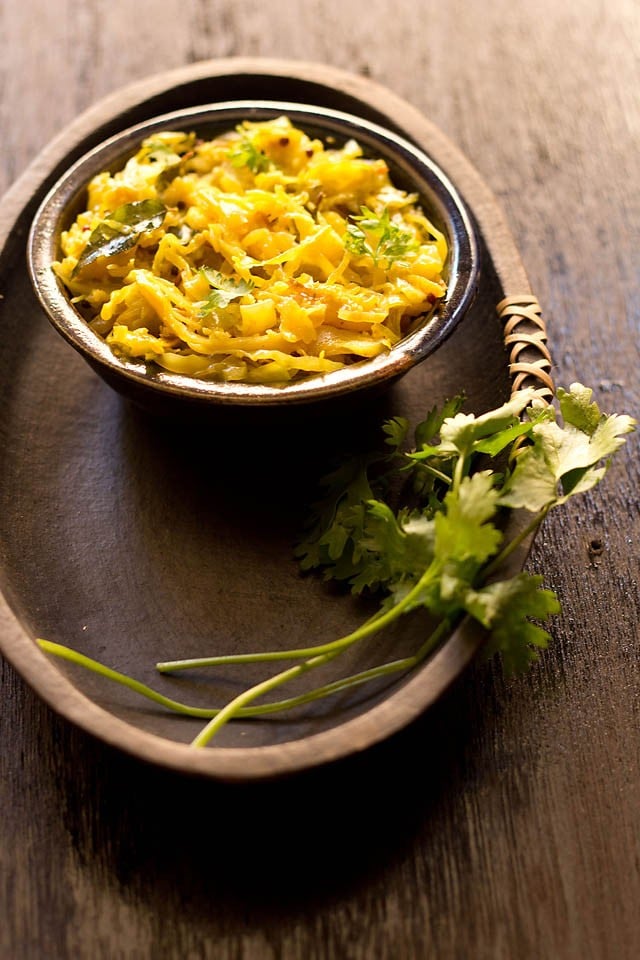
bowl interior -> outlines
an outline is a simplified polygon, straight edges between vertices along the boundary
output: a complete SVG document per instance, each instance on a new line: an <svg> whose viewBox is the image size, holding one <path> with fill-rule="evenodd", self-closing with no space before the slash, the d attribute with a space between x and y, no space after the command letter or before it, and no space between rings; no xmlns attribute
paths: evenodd
<svg viewBox="0 0 640 960"><path fill-rule="evenodd" d="M124 130L89 152L68 170L47 195L33 221L28 246L31 278L40 301L56 329L111 385L136 399L139 392L182 398L200 404L252 406L256 404L277 406L339 397L355 390L380 387L397 379L432 352L450 334L474 298L478 272L478 248L472 219L463 201L444 173L419 148L384 128L345 113L279 101L236 101L164 114ZM447 239L449 252L446 268L447 294L429 317L415 324L411 331L387 353L334 372L280 385L209 381L173 374L116 356L104 340L91 330L71 303L50 266L60 253L60 236L85 206L86 184L101 170L118 171L137 150L142 139L166 129L192 131L208 139L234 128L244 120L267 120L284 114L311 136L341 147L349 138L358 140L366 156L383 158L388 164L392 180L398 187L418 194L420 204Z"/></svg>

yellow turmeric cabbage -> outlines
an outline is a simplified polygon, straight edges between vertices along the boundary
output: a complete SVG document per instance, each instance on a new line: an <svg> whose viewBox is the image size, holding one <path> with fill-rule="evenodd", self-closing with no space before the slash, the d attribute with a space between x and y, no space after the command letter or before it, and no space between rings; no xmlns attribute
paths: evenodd
<svg viewBox="0 0 640 960"><path fill-rule="evenodd" d="M205 143L183 132L162 132L146 140L119 173L99 173L88 185L87 208L61 237L63 258L52 266L88 323L121 357L150 362L170 372L201 378L280 384L295 378L324 374L387 351L407 332L416 318L430 313L447 288L442 276L447 255L447 242L418 205L418 197L393 186L385 160L367 158L354 140L337 149L312 139L283 116L267 122L245 122L236 129Z"/></svg>

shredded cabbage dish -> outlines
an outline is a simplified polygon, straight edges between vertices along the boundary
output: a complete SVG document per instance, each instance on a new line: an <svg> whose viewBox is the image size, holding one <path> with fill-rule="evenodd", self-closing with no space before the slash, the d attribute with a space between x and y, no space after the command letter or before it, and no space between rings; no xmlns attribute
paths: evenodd
<svg viewBox="0 0 640 960"><path fill-rule="evenodd" d="M172 373L214 380L284 384L293 379L327 373L386 352L411 329L415 319L431 312L447 290L443 276L448 244L420 207L417 196L393 186L385 160L367 157L354 139L339 148L309 137L283 116L267 122L247 122L209 142L181 132L161 132L147 139L119 173L100 172L88 185L87 208L61 237L62 258L52 266L81 314L118 356L155 364Z"/></svg>

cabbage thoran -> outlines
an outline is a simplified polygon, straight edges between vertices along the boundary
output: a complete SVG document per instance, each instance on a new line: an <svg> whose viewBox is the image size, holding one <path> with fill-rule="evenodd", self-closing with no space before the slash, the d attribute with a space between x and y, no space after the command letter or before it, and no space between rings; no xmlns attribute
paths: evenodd
<svg viewBox="0 0 640 960"><path fill-rule="evenodd" d="M385 160L367 157L354 139L339 148L311 138L283 116L267 122L248 122L208 142L182 132L162 132L146 140L119 173L100 172L88 185L87 208L61 237L63 258L52 266L76 305L95 332L121 357L154 363L170 372L207 379L282 384L294 378L323 374L388 351L407 332L416 318L430 313L447 290L443 277L448 243L419 206L417 197L393 186Z"/></svg>

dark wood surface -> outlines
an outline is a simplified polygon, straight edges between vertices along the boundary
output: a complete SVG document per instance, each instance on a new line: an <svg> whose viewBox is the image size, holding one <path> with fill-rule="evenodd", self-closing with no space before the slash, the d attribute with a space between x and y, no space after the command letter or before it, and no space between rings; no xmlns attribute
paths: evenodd
<svg viewBox="0 0 640 960"><path fill-rule="evenodd" d="M626 960L640 955L639 537L638 442L634 437L600 488L548 521L529 562L561 596L564 612L553 622L554 646L527 677L505 682L495 665L475 665L437 706L405 732L355 760L276 784L242 788L191 780L140 764L90 738L50 712L4 662L0 668L0 958L232 958L300 960L319 958L573 958ZM639 11L633 0L521 3L349 3L164 2L114 3L4 3L0 12L0 191L9 186L48 141L94 100L150 73L209 57L240 56L296 57L370 75L420 109L461 147L500 199L549 325L558 384L582 379L605 407L639 414L638 348L640 288L638 281Z"/></svg>

